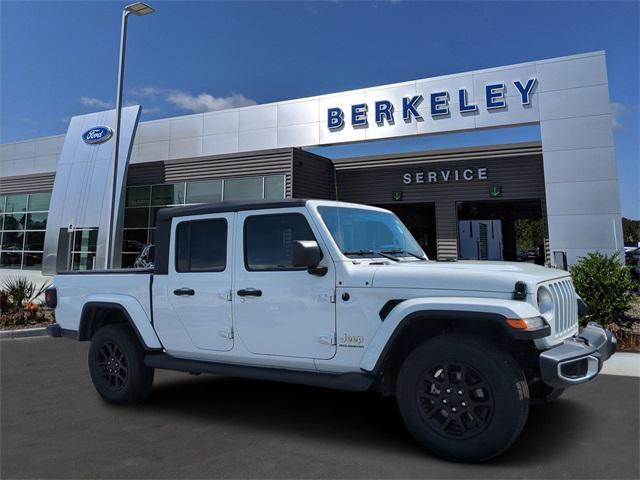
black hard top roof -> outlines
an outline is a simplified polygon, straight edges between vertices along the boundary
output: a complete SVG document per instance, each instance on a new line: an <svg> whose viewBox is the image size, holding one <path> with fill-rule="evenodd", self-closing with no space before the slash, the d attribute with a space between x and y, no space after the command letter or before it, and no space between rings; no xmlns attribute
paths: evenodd
<svg viewBox="0 0 640 480"><path fill-rule="evenodd" d="M168 221L175 217L215 213L234 212L249 210L253 210L296 207L305 206L307 199L285 199L276 201L227 201L205 204L192 205L180 207L172 207L160 209L157 214L157 222Z"/></svg>

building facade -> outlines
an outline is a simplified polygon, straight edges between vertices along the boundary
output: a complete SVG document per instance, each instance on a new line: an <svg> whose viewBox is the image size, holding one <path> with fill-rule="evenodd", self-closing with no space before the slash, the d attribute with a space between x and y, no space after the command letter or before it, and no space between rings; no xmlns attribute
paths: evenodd
<svg viewBox="0 0 640 480"><path fill-rule="evenodd" d="M442 260L457 258L505 260L529 260L561 266L570 264L589 251L614 252L622 247L621 218L605 55L603 51L270 104L137 123L138 112L132 109L124 123L118 196L117 262L130 267L144 244L153 243L156 211L167 206L240 199L327 198L383 206L392 210L406 223L430 257ZM113 141L107 138L94 144L95 137L110 130L112 111L72 118L68 134L0 145L0 211L0 276L18 270L36 275L67 269L101 268L104 261L104 218ZM339 159L332 160L306 151L306 147L539 123L541 142Z"/></svg>

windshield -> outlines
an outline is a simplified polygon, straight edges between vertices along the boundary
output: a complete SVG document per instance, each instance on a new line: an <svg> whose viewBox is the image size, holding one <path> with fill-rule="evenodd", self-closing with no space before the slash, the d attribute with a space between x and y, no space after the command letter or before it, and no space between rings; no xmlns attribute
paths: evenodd
<svg viewBox="0 0 640 480"><path fill-rule="evenodd" d="M409 256L427 259L424 253L404 224L393 213L356 208L321 206L318 211L336 243L343 253L348 256L380 256L388 258Z"/></svg>

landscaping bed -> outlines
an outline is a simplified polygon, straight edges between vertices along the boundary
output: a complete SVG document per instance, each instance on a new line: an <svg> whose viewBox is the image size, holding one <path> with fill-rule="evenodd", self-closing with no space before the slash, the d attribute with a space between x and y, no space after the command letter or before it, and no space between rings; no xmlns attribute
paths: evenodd
<svg viewBox="0 0 640 480"><path fill-rule="evenodd" d="M615 335L618 341L618 350L621 351L640 353L640 295L635 294L630 303L630 307L625 316L624 326L611 325L610 328Z"/></svg>
<svg viewBox="0 0 640 480"><path fill-rule="evenodd" d="M23 311L6 313L4 312L0 314L0 330L12 330L45 327L54 323L55 319L54 311L47 307L38 305L38 310L35 312L25 312Z"/></svg>
<svg viewBox="0 0 640 480"><path fill-rule="evenodd" d="M0 330L10 330L27 329L47 326L55 322L54 311L42 303L41 298L48 285L48 284L37 287L35 283L23 277L12 277L4 280L0 293Z"/></svg>

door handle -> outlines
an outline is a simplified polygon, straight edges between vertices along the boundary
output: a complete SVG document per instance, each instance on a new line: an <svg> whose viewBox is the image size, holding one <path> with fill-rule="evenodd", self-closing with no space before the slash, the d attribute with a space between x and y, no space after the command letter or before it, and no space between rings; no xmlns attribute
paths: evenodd
<svg viewBox="0 0 640 480"><path fill-rule="evenodd" d="M262 291L258 289L252 288L245 288L247 289L242 289L237 291L237 294L242 297L247 296L254 296L258 297L262 296Z"/></svg>
<svg viewBox="0 0 640 480"><path fill-rule="evenodd" d="M190 288L181 288L173 291L174 295L179 296L192 296L195 294L195 290Z"/></svg>

